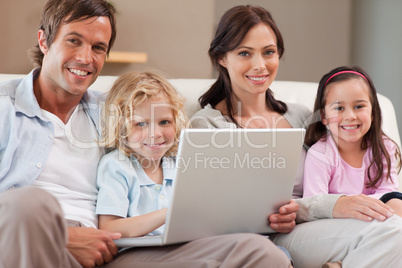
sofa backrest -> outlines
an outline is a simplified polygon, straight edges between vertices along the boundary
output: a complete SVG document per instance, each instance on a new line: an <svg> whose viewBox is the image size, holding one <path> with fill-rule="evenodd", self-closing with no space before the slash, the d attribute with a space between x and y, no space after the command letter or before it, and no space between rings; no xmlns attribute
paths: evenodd
<svg viewBox="0 0 402 268"><path fill-rule="evenodd" d="M274 91L275 98L286 102L303 104L311 110L313 109L318 83L310 82L284 81L274 81L270 88ZM185 99L185 109L189 117L201 108L198 103L198 98L211 86L215 79L169 79L169 81ZM394 107L388 98L378 93L378 97L380 104L383 117L383 131L389 136L400 146L401 144ZM111 88L116 78L115 76L100 76L96 82L91 87L91 88L99 91L106 92Z"/></svg>
<svg viewBox="0 0 402 268"><path fill-rule="evenodd" d="M275 98L286 102L303 104L311 110L313 110L318 83L310 82L284 81L274 81L270 88L274 93ZM169 79L169 81L185 99L185 110L190 118L194 113L200 109L198 101L199 96L206 92L215 80L216 79ZM395 111L391 101L386 97L378 93L378 98L380 103L383 119L383 131L401 147L401 141L398 129ZM116 77L114 76L100 76L97 81L90 88L101 91L106 92L111 88ZM400 172L398 176L399 182L399 191L402 191L402 172Z"/></svg>
<svg viewBox="0 0 402 268"><path fill-rule="evenodd" d="M308 82L284 81L276 81L270 86L276 98L283 101L292 103L299 103L303 104L311 110L313 109L318 83ZM169 81L185 99L185 109L189 117L201 108L198 103L198 97L207 90L215 80L213 79L169 79ZM378 98L380 103L383 119L383 131L401 147L401 141L398 129L396 117L394 108L390 100L386 97L378 93ZM112 86L117 77L115 76L99 76L95 83L90 87L92 89L106 93ZM0 82L6 80L24 77L26 75L6 74L0 74ZM402 191L402 171L399 175L399 190Z"/></svg>

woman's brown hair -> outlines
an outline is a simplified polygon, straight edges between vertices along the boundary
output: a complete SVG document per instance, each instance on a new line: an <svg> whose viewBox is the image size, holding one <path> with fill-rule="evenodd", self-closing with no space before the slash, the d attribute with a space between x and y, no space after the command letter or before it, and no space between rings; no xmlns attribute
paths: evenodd
<svg viewBox="0 0 402 268"><path fill-rule="evenodd" d="M200 104L202 108L209 104L214 108L220 101L225 100L228 114L230 119L239 126L233 115L234 111L232 103L232 90L230 77L225 67L220 65L219 61L226 53L235 49L239 46L251 28L261 23L263 23L270 27L276 36L279 59L284 54L284 44L282 36L270 13L262 7L247 5L241 5L229 9L221 18L214 38L209 49L209 56L212 63L219 73L217 80L206 93L202 95L199 99ZM271 90L267 88L266 97L266 102L269 107L280 114L284 114L287 110L286 104L275 99Z"/></svg>

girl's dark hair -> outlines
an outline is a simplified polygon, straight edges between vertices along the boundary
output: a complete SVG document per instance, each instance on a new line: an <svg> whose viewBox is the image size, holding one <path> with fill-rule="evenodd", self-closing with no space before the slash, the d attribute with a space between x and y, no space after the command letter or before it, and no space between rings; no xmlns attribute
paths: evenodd
<svg viewBox="0 0 402 268"><path fill-rule="evenodd" d="M251 28L260 23L264 23L274 31L277 41L277 46L280 59L284 52L284 45L282 36L270 13L262 7L247 5L241 5L229 9L221 18L216 32L215 37L211 43L208 53L211 61L215 68L217 68L219 75L216 81L207 92L202 95L199 99L200 104L202 108L209 104L214 107L224 99L226 105L228 114L231 120L239 127L239 125L233 117L234 112L232 102L232 90L230 78L226 68L219 64L219 60L227 53L237 48L243 40ZM266 97L266 102L269 107L280 114L284 114L287 110L286 104L275 99L271 90L267 88Z"/></svg>
<svg viewBox="0 0 402 268"><path fill-rule="evenodd" d="M83 20L94 17L104 16L109 18L111 26L111 39L110 37L107 53L108 54L114 43L116 36L116 17L115 19L116 10L110 3L105 0L49 0L43 10L41 19L39 29L43 30L46 38L46 43L49 48L52 44L62 23L70 23L70 22ZM31 60L37 67L41 67L42 65L44 55L40 49L38 42L31 50L30 53Z"/></svg>
<svg viewBox="0 0 402 268"><path fill-rule="evenodd" d="M323 76L319 83L314 108L312 122L307 129L305 139L305 144L310 147L321 139L325 139L327 131L326 127L321 120L321 113L325 110L327 92L326 90L330 84L337 82L353 79L360 79L369 85L369 93L372 109L372 121L370 129L363 138L361 146L362 149L366 149L369 145L372 147L372 153L373 157L367 170L369 181L366 185L366 188L377 187L381 182L385 167L387 174L386 178L390 178L391 163L390 154L386 148L384 142L384 137L396 143L386 135L382 130L382 116L376 90L371 78L364 70L356 66L343 66L334 69ZM397 161L398 172L400 171L401 165L401 155L399 147L396 145L395 157ZM355 73L341 73L334 76L332 75L345 71L350 71L359 73L366 78L366 79ZM376 170L374 178L371 177L370 170ZM384 166L383 157L386 161L386 166Z"/></svg>

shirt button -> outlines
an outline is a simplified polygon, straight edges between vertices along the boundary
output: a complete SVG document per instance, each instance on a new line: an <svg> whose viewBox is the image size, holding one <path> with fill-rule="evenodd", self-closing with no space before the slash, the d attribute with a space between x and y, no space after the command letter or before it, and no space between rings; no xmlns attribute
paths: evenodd
<svg viewBox="0 0 402 268"><path fill-rule="evenodd" d="M49 137L52 141L54 138L54 136L50 134Z"/></svg>
<svg viewBox="0 0 402 268"><path fill-rule="evenodd" d="M155 188L158 192L160 190L160 186L156 186Z"/></svg>
<svg viewBox="0 0 402 268"><path fill-rule="evenodd" d="M42 163L38 163L36 164L37 168L41 168L42 167Z"/></svg>
<svg viewBox="0 0 402 268"><path fill-rule="evenodd" d="M165 199L164 195L161 195L160 197L163 201Z"/></svg>

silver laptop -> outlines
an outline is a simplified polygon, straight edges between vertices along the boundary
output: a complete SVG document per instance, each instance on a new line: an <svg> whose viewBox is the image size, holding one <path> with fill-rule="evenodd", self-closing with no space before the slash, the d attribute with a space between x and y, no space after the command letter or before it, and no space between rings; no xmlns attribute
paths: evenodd
<svg viewBox="0 0 402 268"><path fill-rule="evenodd" d="M177 167L173 187L173 193L168 210L164 234L160 236L147 236L132 238L124 238L115 240L117 246L122 247L155 246L167 245L189 241L204 237L232 233L249 232L265 234L274 232L267 224L267 215L278 212L279 207L290 201L303 144L305 129L186 129L182 131L176 163Z"/></svg>

